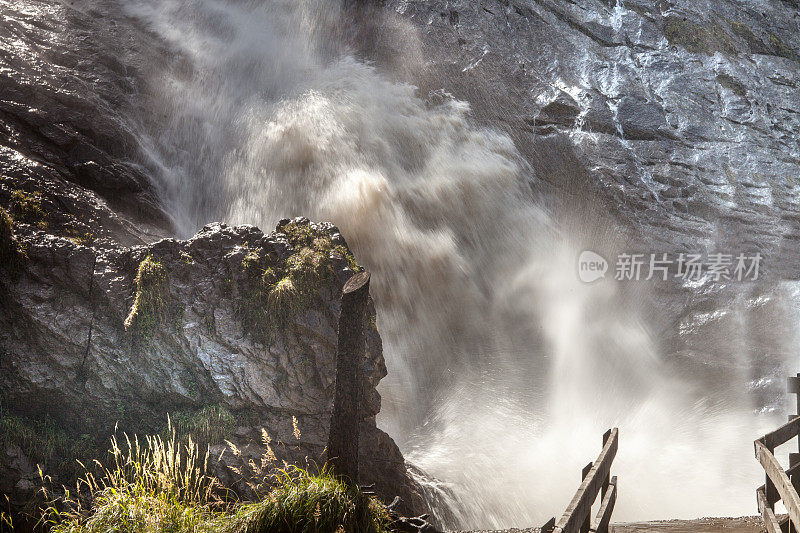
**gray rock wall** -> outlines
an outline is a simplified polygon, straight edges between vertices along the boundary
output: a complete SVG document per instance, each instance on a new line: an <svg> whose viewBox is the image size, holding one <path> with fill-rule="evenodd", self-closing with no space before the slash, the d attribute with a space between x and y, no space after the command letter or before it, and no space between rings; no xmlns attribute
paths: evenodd
<svg viewBox="0 0 800 533"><path fill-rule="evenodd" d="M70 438L88 435L107 438L118 423L121 431L148 433L163 431L168 413L193 413L212 406L233 416L229 430L211 443L217 457L226 438L237 444L247 458L262 456L261 427L271 435L278 460L324 464L334 386L340 287L357 268L335 226L299 219L268 235L251 226L208 225L188 242L169 239L138 247L86 247L41 231L17 235L26 256L22 274L0 282L0 381L4 414L32 423L45 417ZM370 305L364 387L362 441L363 483L376 483L381 495L389 500L399 493L411 507L422 507L417 489L406 474L403 458L391 439L375 427L374 417L380 411L380 398L374 387L386 373L380 337L375 327L374 308ZM31 443L6 442L0 458L1 488L19 503L35 489L30 479ZM167 282L160 286L161 314L148 323L146 300L136 277L143 261L157 263ZM282 307L272 307L273 288L281 278L293 287L292 299ZM71 457L48 457L58 481L67 481L57 466ZM236 487L235 475L220 467L218 475ZM136 300L140 315L126 323ZM275 270L276 279L266 280L263 272ZM302 435L293 436L295 419ZM230 453L225 460L237 462Z"/></svg>

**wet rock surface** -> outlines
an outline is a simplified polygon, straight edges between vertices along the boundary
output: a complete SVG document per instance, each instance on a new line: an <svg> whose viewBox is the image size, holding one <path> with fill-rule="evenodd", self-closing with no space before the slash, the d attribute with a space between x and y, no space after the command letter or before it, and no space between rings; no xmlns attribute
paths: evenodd
<svg viewBox="0 0 800 533"><path fill-rule="evenodd" d="M277 461L324 463L333 393L339 293L351 271L352 257L335 256L329 273L315 290L299 295L287 317L273 324L246 319L269 302L253 300L260 278L242 267L246 255L260 255L262 271L299 253L280 232L266 235L254 227L207 226L188 242L164 238L174 234L174 225L159 199L155 175L158 163L148 152L148 127L164 118L146 107L158 97L148 93L152 66L173 60L167 47L126 17L125 4L110 1L26 2L1 1L0 44L4 58L0 77L0 205L11 217L23 268L0 264L0 419L0 490L17 510L29 503L41 484L36 464L41 463L56 485L75 475L73 454L86 461L103 454L113 430L141 433L164 432L168 412L191 418L222 410L231 418L209 443L219 456L227 438L243 452L239 459L227 452L216 473L230 485L247 492L229 466L239 467L243 458L259 461L265 452L261 427L269 432ZM385 501L401 495L401 511L413 514L427 510L418 485L410 477L396 444L374 424L381 400L374 387L387 372L371 306L361 446L363 483L370 483ZM137 295L137 268L149 256L165 270L167 308L154 329L125 328ZM323 224L313 228L336 249L347 248L337 229ZM254 326L270 329L256 334Z"/></svg>
<svg viewBox="0 0 800 533"><path fill-rule="evenodd" d="M3 19L0 28L0 46L5 52L0 76L0 136L4 149L0 156L4 181L14 174L22 156L45 168L56 180L79 185L93 191L112 204L115 211L135 219L140 232L162 232L170 226L169 218L162 209L144 163L143 149L137 140L137 124L123 118L137 115L134 97L142 91L142 83L135 78L145 62L139 50L147 44L139 40L135 45L130 32L107 18L112 10L112 2L35 2L20 4L13 1L2 1Z"/></svg>
<svg viewBox="0 0 800 533"><path fill-rule="evenodd" d="M374 57L390 72L400 71L435 102L443 92L470 103L476 121L509 133L531 169L533 192L591 250L613 241L608 252L679 253L761 253L765 259L758 283L696 286L676 280L655 287L651 322L661 325L664 350L681 376L713 376L699 381L706 390L720 389L721 396L744 367L759 409L781 409L783 391L781 362L793 357L794 348L777 337L793 327L781 313L792 307L792 285L798 278L800 211L800 108L800 12L796 3L776 0L756 4L731 1L491 0L485 2L388 0L395 27L413 27L421 38L412 44L390 37L363 54ZM722 348L738 337L749 354L744 362ZM762 326L775 333L759 339ZM740 320L751 325L744 329L733 324Z"/></svg>
<svg viewBox="0 0 800 533"><path fill-rule="evenodd" d="M582 202L604 201L638 240L666 250L708 248L757 248L774 257L773 273L796 278L792 263L800 227L790 214L799 210L797 176L800 170L800 116L798 112L800 13L793 3L776 0L757 5L735 2L575 1L527 0L473 2L390 0L387 7L422 32L418 51L412 54L390 40L374 53L386 63L405 70L426 90L443 89L470 103L477 119L510 133L540 181L568 194L577 191L575 182L554 179L555 169L540 154L555 145L565 159L576 159L571 172L580 178Z"/></svg>

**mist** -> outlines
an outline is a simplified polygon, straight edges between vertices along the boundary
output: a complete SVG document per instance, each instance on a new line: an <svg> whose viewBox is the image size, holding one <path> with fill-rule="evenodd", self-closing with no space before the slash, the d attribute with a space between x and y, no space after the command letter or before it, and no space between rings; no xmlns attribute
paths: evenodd
<svg viewBox="0 0 800 533"><path fill-rule="evenodd" d="M210 219L271 229L280 218L299 216L336 223L360 262L370 271L389 373L380 386L384 402L378 424L398 442L408 461L424 470L427 490L449 494L459 522L448 526L500 527L539 525L563 510L580 481L580 468L598 454L602 432L614 425L620 427L620 450L615 467L622 493L614 517L618 521L750 514L760 469L752 457L752 441L780 418L749 394L753 371L748 359L754 340L742 331L766 326L739 309L766 299L791 335L773 340L782 346L792 343L796 311L795 289L789 283L766 292L734 287L728 292L731 329L714 333L718 347L741 361L711 383L691 374L696 362L685 354L676 357L673 332L700 325L681 321L656 284L623 285L609 278L587 285L577 277L577 257L587 248L609 258L633 244L604 216L580 216L578 208L592 196L570 200L570 209L555 208L533 186L535 174L508 134L474 121L469 102L456 100L445 92L428 96L382 72L347 47L348 14L324 1L126 1L127 12L164 40L179 60L150 80L155 119L139 132L180 236L189 236ZM668 334L664 328L673 318L679 321Z"/></svg>

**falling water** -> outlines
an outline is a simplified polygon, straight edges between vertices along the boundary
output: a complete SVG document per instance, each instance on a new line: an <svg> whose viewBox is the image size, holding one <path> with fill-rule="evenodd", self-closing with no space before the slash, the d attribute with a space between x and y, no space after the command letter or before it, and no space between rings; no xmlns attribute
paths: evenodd
<svg viewBox="0 0 800 533"><path fill-rule="evenodd" d="M449 486L458 497L460 526L533 526L560 512L577 486L580 468L598 453L602 431L615 424L621 428L621 448L615 467L621 485L617 520L751 514L758 469L751 458L751 441L772 419L755 416L744 391L750 377L744 369L728 378L731 391L722 403L669 366L649 315L654 296L646 286L624 290L611 280L585 286L575 275L576 257L585 246L609 255L627 244L599 220L578 224L562 213L548 211L531 191L532 173L508 136L472 123L468 103L458 101L428 102L411 87L395 81L346 52L347 20L331 2L308 0L237 1L209 0L128 0L127 11L161 38L175 54L176 61L152 79L153 113L163 118L143 133L165 200L182 234L189 235L209 220L254 224L268 230L281 218L301 215L338 224L360 261L372 272L389 375L381 385L385 404L378 423L394 437L409 460Z"/></svg>

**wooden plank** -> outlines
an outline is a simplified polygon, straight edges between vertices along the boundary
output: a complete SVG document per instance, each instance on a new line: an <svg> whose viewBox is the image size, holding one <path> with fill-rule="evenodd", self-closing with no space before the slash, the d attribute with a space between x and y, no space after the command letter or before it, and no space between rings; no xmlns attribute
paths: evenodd
<svg viewBox="0 0 800 533"><path fill-rule="evenodd" d="M601 492L601 498L605 498L607 490L608 490L610 482L610 472L603 481ZM603 446L605 446L609 439L611 434L611 430L609 429L604 433L603 438Z"/></svg>
<svg viewBox="0 0 800 533"><path fill-rule="evenodd" d="M791 478L793 476L800 474L800 463L798 463L793 466L792 466L785 471L786 475ZM792 455L798 455L796 454L789 454Z"/></svg>
<svg viewBox="0 0 800 533"><path fill-rule="evenodd" d="M618 428L613 428L609 437L596 461L576 493L554 530L557 533L579 533L580 528L586 516L591 514L591 508L604 481L610 473L610 468L618 448L618 439L619 433Z"/></svg>
<svg viewBox="0 0 800 533"><path fill-rule="evenodd" d="M794 379L794 384L792 388L794 388L795 402L797 406L796 416L800 415L800 374L797 374ZM791 479L795 491L800 490L800 475L795 474L789 475L789 479ZM800 454L790 453L789 456L789 466L790 468L798 464L800 458ZM792 528L791 521L786 529L790 533L797 533L797 528ZM797 446L800 451L800 433L798 433ZM789 381L792 381L790 377Z"/></svg>
<svg viewBox="0 0 800 533"><path fill-rule="evenodd" d="M800 497L792 485L790 480L777 460L762 442L755 441L756 457L764 469L769 479L774 485L794 525L796 526L800 525ZM765 501L769 502L765 496Z"/></svg>
<svg viewBox="0 0 800 533"><path fill-rule="evenodd" d="M763 486L757 489L757 499L759 511L764 521L767 533L781 533L781 527L773 511L767 503L764 489L766 488Z"/></svg>
<svg viewBox="0 0 800 533"><path fill-rule="evenodd" d="M796 492L800 489L800 475L796 474L794 471L800 467L800 453L789 453L789 462L790 468L786 470L786 474L789 478ZM790 522L785 529L789 533L797 533L797 529L792 527Z"/></svg>
<svg viewBox="0 0 800 533"><path fill-rule="evenodd" d="M765 492L766 500L770 508L774 510L774 504L780 500L780 496L773 482L770 478L768 474L765 474Z"/></svg>
<svg viewBox="0 0 800 533"><path fill-rule="evenodd" d="M800 377L792 376L787 378L787 393L792 394L796 394L800 393Z"/></svg>
<svg viewBox="0 0 800 533"><path fill-rule="evenodd" d="M786 474L790 479L796 490L800 492L800 453L789 453L789 460L790 468L786 470Z"/></svg>
<svg viewBox="0 0 800 533"><path fill-rule="evenodd" d="M591 528L591 518L590 514L587 514L583 523L580 528L580 533L588 533ZM590 471L594 464L590 462L582 470L582 481L585 480Z"/></svg>
<svg viewBox="0 0 800 533"><path fill-rule="evenodd" d="M597 514L595 520L592 530L598 533L608 533L609 529L608 528L615 504L617 496L617 477L615 476L611 478L609 485L609 490L607 490Z"/></svg>
<svg viewBox="0 0 800 533"><path fill-rule="evenodd" d="M781 445L800 434L800 417L797 416L779 428L759 439L768 449L773 449L778 446Z"/></svg>
<svg viewBox="0 0 800 533"><path fill-rule="evenodd" d="M790 519L788 515L784 515L783 517L778 519L778 523L781 529L781 531L785 533L789 531L791 523Z"/></svg>
<svg viewBox="0 0 800 533"><path fill-rule="evenodd" d="M796 395L796 408L798 416L800 416L800 391L799 391L795 393ZM800 373L796 373L796 377L800 382Z"/></svg>

